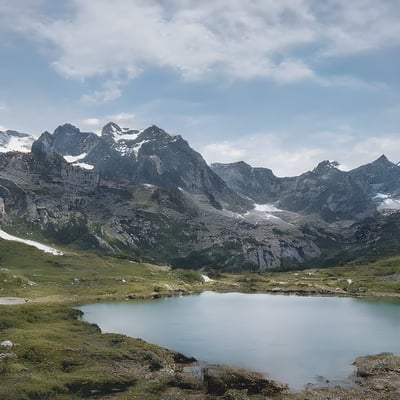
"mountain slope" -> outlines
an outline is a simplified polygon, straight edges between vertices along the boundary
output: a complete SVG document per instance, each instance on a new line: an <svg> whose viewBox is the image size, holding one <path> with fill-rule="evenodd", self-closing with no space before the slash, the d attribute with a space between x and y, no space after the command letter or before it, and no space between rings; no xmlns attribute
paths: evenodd
<svg viewBox="0 0 400 400"><path fill-rule="evenodd" d="M21 237L28 233L61 245L86 249L93 248L134 259L165 263L180 267L264 270L270 268L293 268L307 264L322 265L333 260L354 259L370 248L373 241L380 248L389 242L385 254L396 248L397 232L397 212L400 208L400 168L383 156L374 162L348 172L340 171L335 163L323 161L315 169L297 177L278 178L267 168L254 168L242 162L208 166L200 154L194 151L181 136L172 136L154 125L142 131L120 128L116 123L108 123L99 134L83 132L71 124L60 125L52 134L45 132L34 142L30 153L10 152L0 154L0 221L5 230ZM388 234L394 232L390 242L380 240L382 229ZM360 232L368 232L368 243L361 240Z"/></svg>
<svg viewBox="0 0 400 400"><path fill-rule="evenodd" d="M0 131L0 153L9 152L9 151L28 152L31 150L31 146L35 139L34 137L28 134L15 131L11 130L7 130L5 131Z"/></svg>
<svg viewBox="0 0 400 400"><path fill-rule="evenodd" d="M321 255L321 250L316 243L316 237L329 236L331 243L336 240L320 222L315 223L290 213L278 216L262 210L235 212L213 206L206 195L195 191L190 192L180 187L162 187L147 183L136 183L129 180L102 176L100 169L87 170L72 165L53 149L51 134L45 133L32 147L30 154L8 153L0 155L0 196L3 207L1 218L3 226L25 232L34 232L56 243L81 248L99 248L106 252L123 254L134 259L142 259L184 267L208 267L230 269L265 269L273 267L293 266ZM303 232L303 224L315 226L321 225L320 229Z"/></svg>

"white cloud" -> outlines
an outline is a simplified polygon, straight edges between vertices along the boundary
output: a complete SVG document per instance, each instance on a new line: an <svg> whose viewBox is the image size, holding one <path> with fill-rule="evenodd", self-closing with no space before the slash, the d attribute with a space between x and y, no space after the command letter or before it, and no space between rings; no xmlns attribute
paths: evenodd
<svg viewBox="0 0 400 400"><path fill-rule="evenodd" d="M88 103L112 101L120 96L124 85L148 67L172 69L184 79L192 81L215 76L230 80L265 79L284 84L314 79L317 83L364 88L366 84L357 78L349 77L320 78L314 69L316 60L321 57L345 56L400 44L400 9L398 0L383 0L378 3L374 0L328 0L323 2L316 0L218 0L211 2L192 0L95 0L69 0L63 15L59 13L52 15L46 14L46 4L51 4L51 0L21 0L16 6L11 2L0 2L0 23L50 46L54 50L52 66L63 76L70 79L83 80L100 76L104 83L102 88L82 96L82 101Z"/></svg>
<svg viewBox="0 0 400 400"><path fill-rule="evenodd" d="M99 117L92 117L81 120L80 123L92 129L96 129L97 128L96 132L103 126L110 121L121 124L129 124L133 129L138 127L131 125L136 123L135 114L126 112L121 112L116 114Z"/></svg>
<svg viewBox="0 0 400 400"><path fill-rule="evenodd" d="M371 137L361 142L354 144L354 148L351 151L360 156L369 157L373 154L378 155L384 154L390 158L393 162L397 163L400 159L400 143L399 139L400 135L400 131L398 134L383 135L379 137Z"/></svg>
<svg viewBox="0 0 400 400"><path fill-rule="evenodd" d="M298 174L313 168L323 155L321 149L309 147L301 146L294 148L286 135L275 133L268 133L248 136L232 141L225 141L221 143L215 143L204 146L200 151L208 162L231 162L243 160L253 166L257 166L271 168L278 176L288 176Z"/></svg>
<svg viewBox="0 0 400 400"><path fill-rule="evenodd" d="M344 134L340 132L322 132L314 136L320 140L313 145L300 145L293 140L289 140L289 135L272 133L254 135L231 141L217 142L203 146L200 151L208 162L233 162L242 160L253 166L259 166L269 168L278 176L294 176L313 169L321 160L337 160L341 165L342 169L351 169L370 162L376 159L382 154L386 154L391 161L396 162L400 160L400 147L399 134L388 134L377 137L373 137L362 140L355 134ZM326 140L330 145L326 147Z"/></svg>
<svg viewBox="0 0 400 400"><path fill-rule="evenodd" d="M53 63L54 68L67 78L82 79L98 75L122 76L129 79L133 78L149 65L172 68L188 80L196 80L218 71L235 79L264 78L284 82L301 80L312 75L312 71L304 62L285 55L285 49L312 41L314 33L306 24L312 19L302 1L284 1L277 3L272 1L245 3L235 0L218 0L216 4L190 1L176 1L167 6L163 2L118 0L113 2L97 0L95 6L91 0L73 0L75 11L71 18L35 24L33 28L38 36L53 44L61 54ZM102 92L89 95L86 100L99 97L116 98L113 96L103 96ZM284 24L286 15L290 15L291 24ZM277 55L281 61L274 61Z"/></svg>
<svg viewBox="0 0 400 400"><path fill-rule="evenodd" d="M120 122L133 121L135 117L135 115L131 113L122 112L120 113L109 116L109 119L114 122Z"/></svg>
<svg viewBox="0 0 400 400"><path fill-rule="evenodd" d="M121 83L119 80L108 80L102 84L102 89L86 94L84 94L81 98L82 103L88 103L86 104L101 102L109 102L116 99L121 96L122 92L120 87Z"/></svg>
<svg viewBox="0 0 400 400"><path fill-rule="evenodd" d="M341 76L317 77L313 80L323 86L330 87L342 87L354 89L358 90L387 91L392 89L389 86L383 82L370 81L366 81L362 79L355 77L343 75Z"/></svg>
<svg viewBox="0 0 400 400"><path fill-rule="evenodd" d="M225 141L221 143L212 143L207 145L203 147L202 152L204 157L211 162L216 161L226 163L233 162L244 159L247 155L245 150L237 147L236 143Z"/></svg>
<svg viewBox="0 0 400 400"><path fill-rule="evenodd" d="M319 2L317 8L321 14L320 18L324 23L321 27L321 35L325 42L323 53L325 56L350 55L356 53L374 50L385 47L398 46L400 42L400 27L399 23L400 5L398 0L383 0L378 3L374 0L359 0L355 1L341 0L329 0L331 1Z"/></svg>
<svg viewBox="0 0 400 400"><path fill-rule="evenodd" d="M88 126L92 127L96 127L100 125L102 121L97 118L87 118L82 121L82 124Z"/></svg>
<svg viewBox="0 0 400 400"><path fill-rule="evenodd" d="M63 19L52 19L39 14L34 17L30 14L13 15L15 29L25 29L27 33L35 35L39 39L53 45L57 54L53 62L54 68L65 77L75 79L84 79L97 76L132 79L148 66L167 67L176 71L186 80L196 80L212 74L219 73L234 79L264 78L283 83L301 80L312 75L311 69L304 60L298 60L291 55L289 49L313 42L315 38L315 20L306 1L298 0L276 2L271 0L246 2L235 0L219 0L214 3L190 0L166 2L151 0L116 0L112 2L105 0L72 0L72 13ZM119 94L102 90L85 96L85 101L110 100ZM15 23L18 18L25 23L21 26Z"/></svg>
<svg viewBox="0 0 400 400"><path fill-rule="evenodd" d="M4 126L0 125L0 131L6 131L7 130Z"/></svg>

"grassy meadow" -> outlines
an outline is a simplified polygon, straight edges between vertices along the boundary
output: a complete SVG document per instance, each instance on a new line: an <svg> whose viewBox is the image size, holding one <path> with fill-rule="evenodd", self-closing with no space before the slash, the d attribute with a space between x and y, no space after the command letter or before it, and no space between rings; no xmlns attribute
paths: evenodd
<svg viewBox="0 0 400 400"><path fill-rule="evenodd" d="M171 351L134 339L119 335L101 333L96 325L87 324L79 319L79 312L73 309L74 305L90 302L114 300L127 300L160 297L210 290L370 296L400 296L400 257L393 257L369 264L341 266L336 268L278 272L231 274L214 271L206 272L213 281L204 283L200 272L192 270L173 270L168 267L137 263L126 259L112 257L89 251L85 252L62 249L64 256L54 256L22 244L0 240L0 297L23 297L27 303L18 305L0 305L0 341L10 340L13 348L0 348L0 399L80 399L92 397L98 399L214 399L200 380L182 373L185 363L193 361ZM239 393L237 398L265 399L265 396L257 395L247 397Z"/></svg>

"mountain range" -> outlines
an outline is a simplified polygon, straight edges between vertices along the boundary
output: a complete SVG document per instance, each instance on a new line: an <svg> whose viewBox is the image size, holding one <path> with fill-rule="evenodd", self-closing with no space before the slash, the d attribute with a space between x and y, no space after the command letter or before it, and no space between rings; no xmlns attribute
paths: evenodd
<svg viewBox="0 0 400 400"><path fill-rule="evenodd" d="M293 268L305 265L325 265L381 256L398 251L400 196L400 167L382 155L377 160L349 171L339 170L337 162L323 161L313 170L295 177L277 177L268 168L255 168L243 162L210 165L180 136L172 136L155 125L141 131L122 128L111 122L104 126L100 134L85 132L70 124L59 126L53 133L45 132L38 138L14 131L0 132L0 216L3 229L25 236L39 237L49 242L73 248L94 249L126 258L169 264L176 267L197 268L266 270L272 268Z"/></svg>

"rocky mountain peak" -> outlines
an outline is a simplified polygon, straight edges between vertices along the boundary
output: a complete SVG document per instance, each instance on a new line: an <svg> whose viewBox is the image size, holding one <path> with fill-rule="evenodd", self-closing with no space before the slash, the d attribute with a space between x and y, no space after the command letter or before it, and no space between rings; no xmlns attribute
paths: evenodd
<svg viewBox="0 0 400 400"><path fill-rule="evenodd" d="M109 122L102 128L101 135L102 138L116 142L123 140L127 141L125 140L131 141L136 140L140 132L140 131L136 130L132 130L128 128L122 128L117 124L113 122Z"/></svg>
<svg viewBox="0 0 400 400"><path fill-rule="evenodd" d="M49 133L44 134L37 140L42 141L44 140L48 142L51 140L51 144L52 150L55 150L59 154L63 156L70 155L78 155L87 152L99 138L95 133L89 132L81 132L81 130L75 126L69 123L58 126L53 132L52 139L48 138Z"/></svg>
<svg viewBox="0 0 400 400"><path fill-rule="evenodd" d="M381 156L371 163L372 165L379 166L394 166L395 164L390 161L385 154L382 154Z"/></svg>
<svg viewBox="0 0 400 400"><path fill-rule="evenodd" d="M32 154L7 153L0 155L0 198L4 203L8 218L14 215L36 225L51 235L61 231L63 241L66 232L86 232L87 243L116 251L130 249L134 253L178 266L204 266L238 268L293 266L316 257L333 254L347 244L347 237L341 237L341 229L353 222L360 223L367 218L384 218L388 215L400 215L400 169L383 155L373 162L347 172L338 169L338 163L327 160L321 162L313 170L296 177L276 177L270 169L251 166L243 161L230 164L212 164L210 168L201 155L179 136L172 136L162 129L154 125L142 131L123 128L110 121L103 129L101 137L91 132L82 132L72 124L61 125L53 133L45 132L32 144ZM28 136L14 131L0 132L0 147ZM105 226L100 233L96 226Z"/></svg>
<svg viewBox="0 0 400 400"><path fill-rule="evenodd" d="M81 132L80 129L73 125L69 123L65 123L65 124L59 126L55 129L53 134L54 136L65 135L73 135L77 134Z"/></svg>
<svg viewBox="0 0 400 400"><path fill-rule="evenodd" d="M210 165L212 169L219 170L236 170L244 172L250 173L253 168L253 167L243 161L237 161L239 162L227 163L213 163Z"/></svg>
<svg viewBox="0 0 400 400"><path fill-rule="evenodd" d="M110 135L114 136L114 134L122 134L122 130L120 126L113 122L109 122L102 128L101 135L102 136L110 136Z"/></svg>
<svg viewBox="0 0 400 400"><path fill-rule="evenodd" d="M317 166L312 172L319 175L324 175L328 173L339 171L338 167L339 165L338 161L325 160L321 162L317 165Z"/></svg>
<svg viewBox="0 0 400 400"><path fill-rule="evenodd" d="M165 139L169 139L173 137L170 135L162 129L155 125L152 125L140 133L140 140L144 140Z"/></svg>

